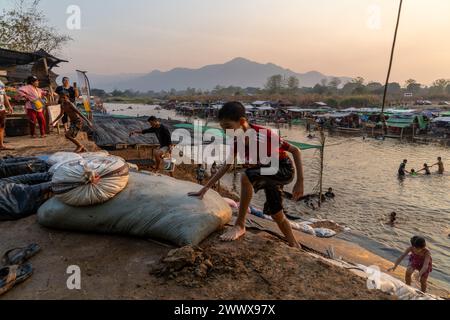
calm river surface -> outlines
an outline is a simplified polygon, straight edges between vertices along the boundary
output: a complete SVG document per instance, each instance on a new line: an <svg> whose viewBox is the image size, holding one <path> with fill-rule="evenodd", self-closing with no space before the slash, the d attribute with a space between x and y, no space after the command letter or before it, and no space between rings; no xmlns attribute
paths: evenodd
<svg viewBox="0 0 450 320"><path fill-rule="evenodd" d="M316 217L330 219L351 228L351 235L343 236L393 261L408 245L412 235L424 235L432 252L434 268L432 275L442 285L450 289L450 173L450 149L441 146L411 144L389 139L385 141L347 137L327 137L325 155L324 188L333 187L336 197L335 201L327 202L320 211L313 211L300 204L287 201L286 206L289 212L298 213L307 218ZM443 158L448 172L442 176L435 174L429 176L407 177L400 182L396 174L402 159L409 159L408 168L421 169L424 163L434 164L438 155ZM124 104L120 105L112 104L106 107L113 114L138 115L143 116L154 115L161 118L181 119L172 112L164 110L156 111L154 106ZM318 181L318 154L313 150L305 150L303 154L305 170L305 191L310 193ZM295 141L318 144L316 140L308 140L304 126L280 127L282 136ZM396 210L398 221L396 227L387 226L388 214ZM264 200L264 192L254 196L253 204L262 207ZM227 184L233 185L232 176L225 178ZM238 190L240 183L235 183ZM133 109L127 109L131 105ZM289 186L286 190L291 191Z"/></svg>

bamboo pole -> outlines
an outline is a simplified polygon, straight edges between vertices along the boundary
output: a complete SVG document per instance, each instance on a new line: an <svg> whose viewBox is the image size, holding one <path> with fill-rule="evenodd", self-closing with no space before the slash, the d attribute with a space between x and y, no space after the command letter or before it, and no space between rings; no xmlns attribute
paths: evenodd
<svg viewBox="0 0 450 320"><path fill-rule="evenodd" d="M323 181L324 161L325 141L325 135L322 128L320 130L321 143L320 156L320 172L319 191L319 203L318 201L319 206L320 208L322 203L323 185Z"/></svg>
<svg viewBox="0 0 450 320"><path fill-rule="evenodd" d="M389 82L393 61L395 51L395 47L396 43L400 20L403 1L404 0L400 0L397 19L393 42L391 50L389 66L385 85L384 90L382 106L381 117L383 124L383 132L387 134L387 126L386 119L384 113L387 95L387 93Z"/></svg>
<svg viewBox="0 0 450 320"><path fill-rule="evenodd" d="M49 101L53 106L54 100L54 93L51 82L49 70L47 60L44 56L43 61L44 67L47 80L49 84L49 88L50 94ZM47 108L47 123L48 123L47 128L47 132L49 135L50 131L50 124L49 126L50 115L48 111L48 106ZM60 132L59 121L57 124L57 132L59 136Z"/></svg>

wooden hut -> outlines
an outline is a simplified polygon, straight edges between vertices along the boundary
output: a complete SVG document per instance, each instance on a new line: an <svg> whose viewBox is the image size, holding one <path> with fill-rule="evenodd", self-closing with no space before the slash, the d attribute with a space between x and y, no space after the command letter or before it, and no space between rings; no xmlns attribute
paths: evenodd
<svg viewBox="0 0 450 320"><path fill-rule="evenodd" d="M0 48L0 76L7 86L7 88L14 90L22 85L26 83L27 78L31 75L38 77L42 88L52 92L56 85L56 78L59 76L51 70L56 67L61 63L66 61L49 54L42 49L36 52L22 52ZM23 105L23 101L14 99L11 101L14 108L14 114L7 116L6 136L20 136L29 134L29 124ZM47 120L49 113L45 109ZM49 100L50 104L53 104L54 100Z"/></svg>

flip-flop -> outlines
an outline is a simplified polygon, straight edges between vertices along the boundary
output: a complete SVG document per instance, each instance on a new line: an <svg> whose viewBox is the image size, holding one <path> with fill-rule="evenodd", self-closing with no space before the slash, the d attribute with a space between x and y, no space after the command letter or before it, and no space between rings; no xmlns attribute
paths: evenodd
<svg viewBox="0 0 450 320"><path fill-rule="evenodd" d="M4 294L10 290L15 286L23 282L27 279L32 275L33 271L32 265L28 263L29 264L9 266L0 269L0 296Z"/></svg>
<svg viewBox="0 0 450 320"><path fill-rule="evenodd" d="M41 249L39 245L35 244L32 244L28 246L23 248L17 248L9 250L4 254L0 264L3 266L7 266L18 265L22 264L39 252Z"/></svg>

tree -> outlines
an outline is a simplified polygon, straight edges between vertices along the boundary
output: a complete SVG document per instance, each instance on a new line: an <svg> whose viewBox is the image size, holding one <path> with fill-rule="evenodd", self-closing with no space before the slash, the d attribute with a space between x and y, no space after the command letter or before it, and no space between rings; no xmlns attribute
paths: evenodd
<svg viewBox="0 0 450 320"><path fill-rule="evenodd" d="M0 46L8 49L27 52L34 52L42 49L50 53L58 53L66 43L72 40L70 36L59 33L56 29L48 24L47 16L39 9L40 0L18 0L14 9L4 10L0 15Z"/></svg>
<svg viewBox="0 0 450 320"><path fill-rule="evenodd" d="M352 81L351 82L358 85L359 86L363 86L365 81L364 78L360 77L359 77L352 79Z"/></svg>
<svg viewBox="0 0 450 320"><path fill-rule="evenodd" d="M400 84L396 82L393 82L388 84L388 93L393 94L398 94L402 93L401 85Z"/></svg>
<svg viewBox="0 0 450 320"><path fill-rule="evenodd" d="M372 81L367 84L366 89L369 92L375 94L380 94L383 92L384 88L384 87L381 83Z"/></svg>
<svg viewBox="0 0 450 320"><path fill-rule="evenodd" d="M265 88L270 94L279 93L282 91L283 87L283 79L282 75L274 75L268 78L266 83Z"/></svg>
<svg viewBox="0 0 450 320"><path fill-rule="evenodd" d="M287 81L287 87L290 93L295 93L299 88L300 83L298 78L294 76L290 76Z"/></svg>
<svg viewBox="0 0 450 320"><path fill-rule="evenodd" d="M96 96L102 98L106 97L107 94L106 94L105 90L100 89L96 89L94 88L92 89L91 90L91 95Z"/></svg>
<svg viewBox="0 0 450 320"><path fill-rule="evenodd" d="M417 83L417 81L413 79L409 79L405 82L407 91L411 93L417 93L419 92L421 88L421 84Z"/></svg>
<svg viewBox="0 0 450 320"><path fill-rule="evenodd" d="M123 96L123 92L119 90L115 89L115 90L111 92L111 95L114 97L118 97Z"/></svg>
<svg viewBox="0 0 450 320"><path fill-rule="evenodd" d="M334 77L329 81L328 86L332 89L337 90L339 86L340 86L342 82L340 78L336 77Z"/></svg>
<svg viewBox="0 0 450 320"><path fill-rule="evenodd" d="M439 79L435 81L434 81L432 86L430 88L430 94L434 94L439 95L445 94L446 89L450 84L450 80L444 79Z"/></svg>
<svg viewBox="0 0 450 320"><path fill-rule="evenodd" d="M313 87L312 92L312 93L319 94L321 95L326 93L327 91L327 87L320 84L317 84Z"/></svg>

